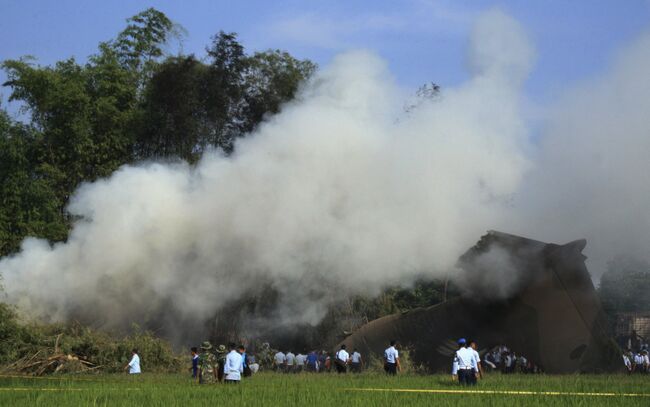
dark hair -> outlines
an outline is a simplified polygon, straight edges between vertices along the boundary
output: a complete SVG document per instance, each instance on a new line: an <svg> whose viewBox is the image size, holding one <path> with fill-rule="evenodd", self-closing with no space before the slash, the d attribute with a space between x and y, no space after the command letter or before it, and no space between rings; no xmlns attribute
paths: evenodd
<svg viewBox="0 0 650 407"><path fill-rule="evenodd" d="M242 344L241 343L238 347L238 349L243 350L245 350L245 346Z"/></svg>
<svg viewBox="0 0 650 407"><path fill-rule="evenodd" d="M354 348L353 351L356 352L359 350L356 348Z"/></svg>
<svg viewBox="0 0 650 407"><path fill-rule="evenodd" d="M197 347L191 347L191 352L197 353L198 351Z"/></svg>
<svg viewBox="0 0 650 407"><path fill-rule="evenodd" d="M341 347L341 349L344 349L342 350L346 349L346 345L344 344L342 344Z"/></svg>
<svg viewBox="0 0 650 407"><path fill-rule="evenodd" d="M229 343L228 347L230 348L228 349L235 349L236 345L233 343Z"/></svg>
<svg viewBox="0 0 650 407"><path fill-rule="evenodd" d="M137 354L138 352L137 348L133 348L132 350L132 354L133 353Z"/></svg>
<svg viewBox="0 0 650 407"><path fill-rule="evenodd" d="M391 340L390 343L391 346L394 346L396 344L396 340Z"/></svg>

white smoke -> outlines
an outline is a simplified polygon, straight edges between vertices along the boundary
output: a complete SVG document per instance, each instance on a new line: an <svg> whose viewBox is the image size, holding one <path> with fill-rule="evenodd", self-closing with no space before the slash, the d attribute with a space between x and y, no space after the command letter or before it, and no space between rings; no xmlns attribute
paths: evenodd
<svg viewBox="0 0 650 407"><path fill-rule="evenodd" d="M650 122L650 34L645 34L617 55L611 67L605 72L568 90L562 100L552 107L539 147L532 158L536 166L526 179L516 203L520 217L515 217L510 229L549 241L563 242L585 237L588 242L586 252L590 259L588 265L593 276L598 278L606 268L606 263L619 254L647 260L650 252Z"/></svg>
<svg viewBox="0 0 650 407"><path fill-rule="evenodd" d="M38 239L26 239L19 254L0 260L0 269L10 301L42 318L60 320L88 311L108 324L119 324L169 312L179 319L202 320L251 291L270 285L280 293L281 314L294 323L317 323L331 304L348 294L374 294L387 284L406 284L423 272L440 277L452 267L460 254L488 229L501 229L560 243L586 236L593 257L607 258L616 251L647 252L650 235L650 185L645 178L650 174L650 122L647 117L650 82L650 37L646 37L623 53L611 72L570 92L554 111L536 151L530 145L526 125L519 110L522 85L532 65L535 54L520 24L500 11L489 11L478 20L469 48L470 79L459 88L443 90L441 97L420 105L405 118L399 113L403 98L381 59L370 52L353 52L340 55L305 86L296 100L237 144L234 155L227 157L217 151L206 154L195 167L179 164L148 163L123 167L110 178L81 186L72 199L68 211L79 217L67 242L53 245Z"/></svg>

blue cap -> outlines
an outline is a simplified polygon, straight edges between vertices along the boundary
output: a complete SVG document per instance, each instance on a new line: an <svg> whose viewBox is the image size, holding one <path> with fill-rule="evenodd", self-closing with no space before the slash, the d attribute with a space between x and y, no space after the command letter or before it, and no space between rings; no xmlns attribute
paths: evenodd
<svg viewBox="0 0 650 407"><path fill-rule="evenodd" d="M458 344L466 344L466 340L465 338L461 338L458 340Z"/></svg>

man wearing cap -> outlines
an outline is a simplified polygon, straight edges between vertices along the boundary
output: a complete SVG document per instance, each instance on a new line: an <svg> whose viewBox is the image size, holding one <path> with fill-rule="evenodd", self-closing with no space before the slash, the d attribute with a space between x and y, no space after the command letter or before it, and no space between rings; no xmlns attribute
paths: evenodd
<svg viewBox="0 0 650 407"><path fill-rule="evenodd" d="M199 355L198 362L199 371L198 374L198 383L202 384L215 383L217 380L217 361L214 354L211 352L212 346L208 341L204 341L201 347L201 354Z"/></svg>
<svg viewBox="0 0 650 407"><path fill-rule="evenodd" d="M477 368L477 363L476 358L472 349L466 347L467 344L465 338L461 338L458 340L459 348L456 352L454 362L454 368L457 368L457 374L460 385L468 385L475 384L471 377L471 376L475 374L473 370Z"/></svg>
<svg viewBox="0 0 650 407"><path fill-rule="evenodd" d="M226 359L226 354L227 354L225 345L220 344L215 351L216 355L217 378L218 382L222 384L224 377L224 366Z"/></svg>

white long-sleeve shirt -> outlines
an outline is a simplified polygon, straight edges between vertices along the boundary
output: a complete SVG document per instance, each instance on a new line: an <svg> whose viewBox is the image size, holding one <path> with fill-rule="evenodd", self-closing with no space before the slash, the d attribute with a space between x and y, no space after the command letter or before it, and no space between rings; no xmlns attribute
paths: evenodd
<svg viewBox="0 0 650 407"><path fill-rule="evenodd" d="M140 363L140 359L138 355L137 354L133 354L132 358L128 365L129 367L129 373L132 374L137 374L141 373Z"/></svg>
<svg viewBox="0 0 650 407"><path fill-rule="evenodd" d="M243 373L243 359L241 354L234 350L232 350L226 357L224 368L225 380L241 380L241 373Z"/></svg>

